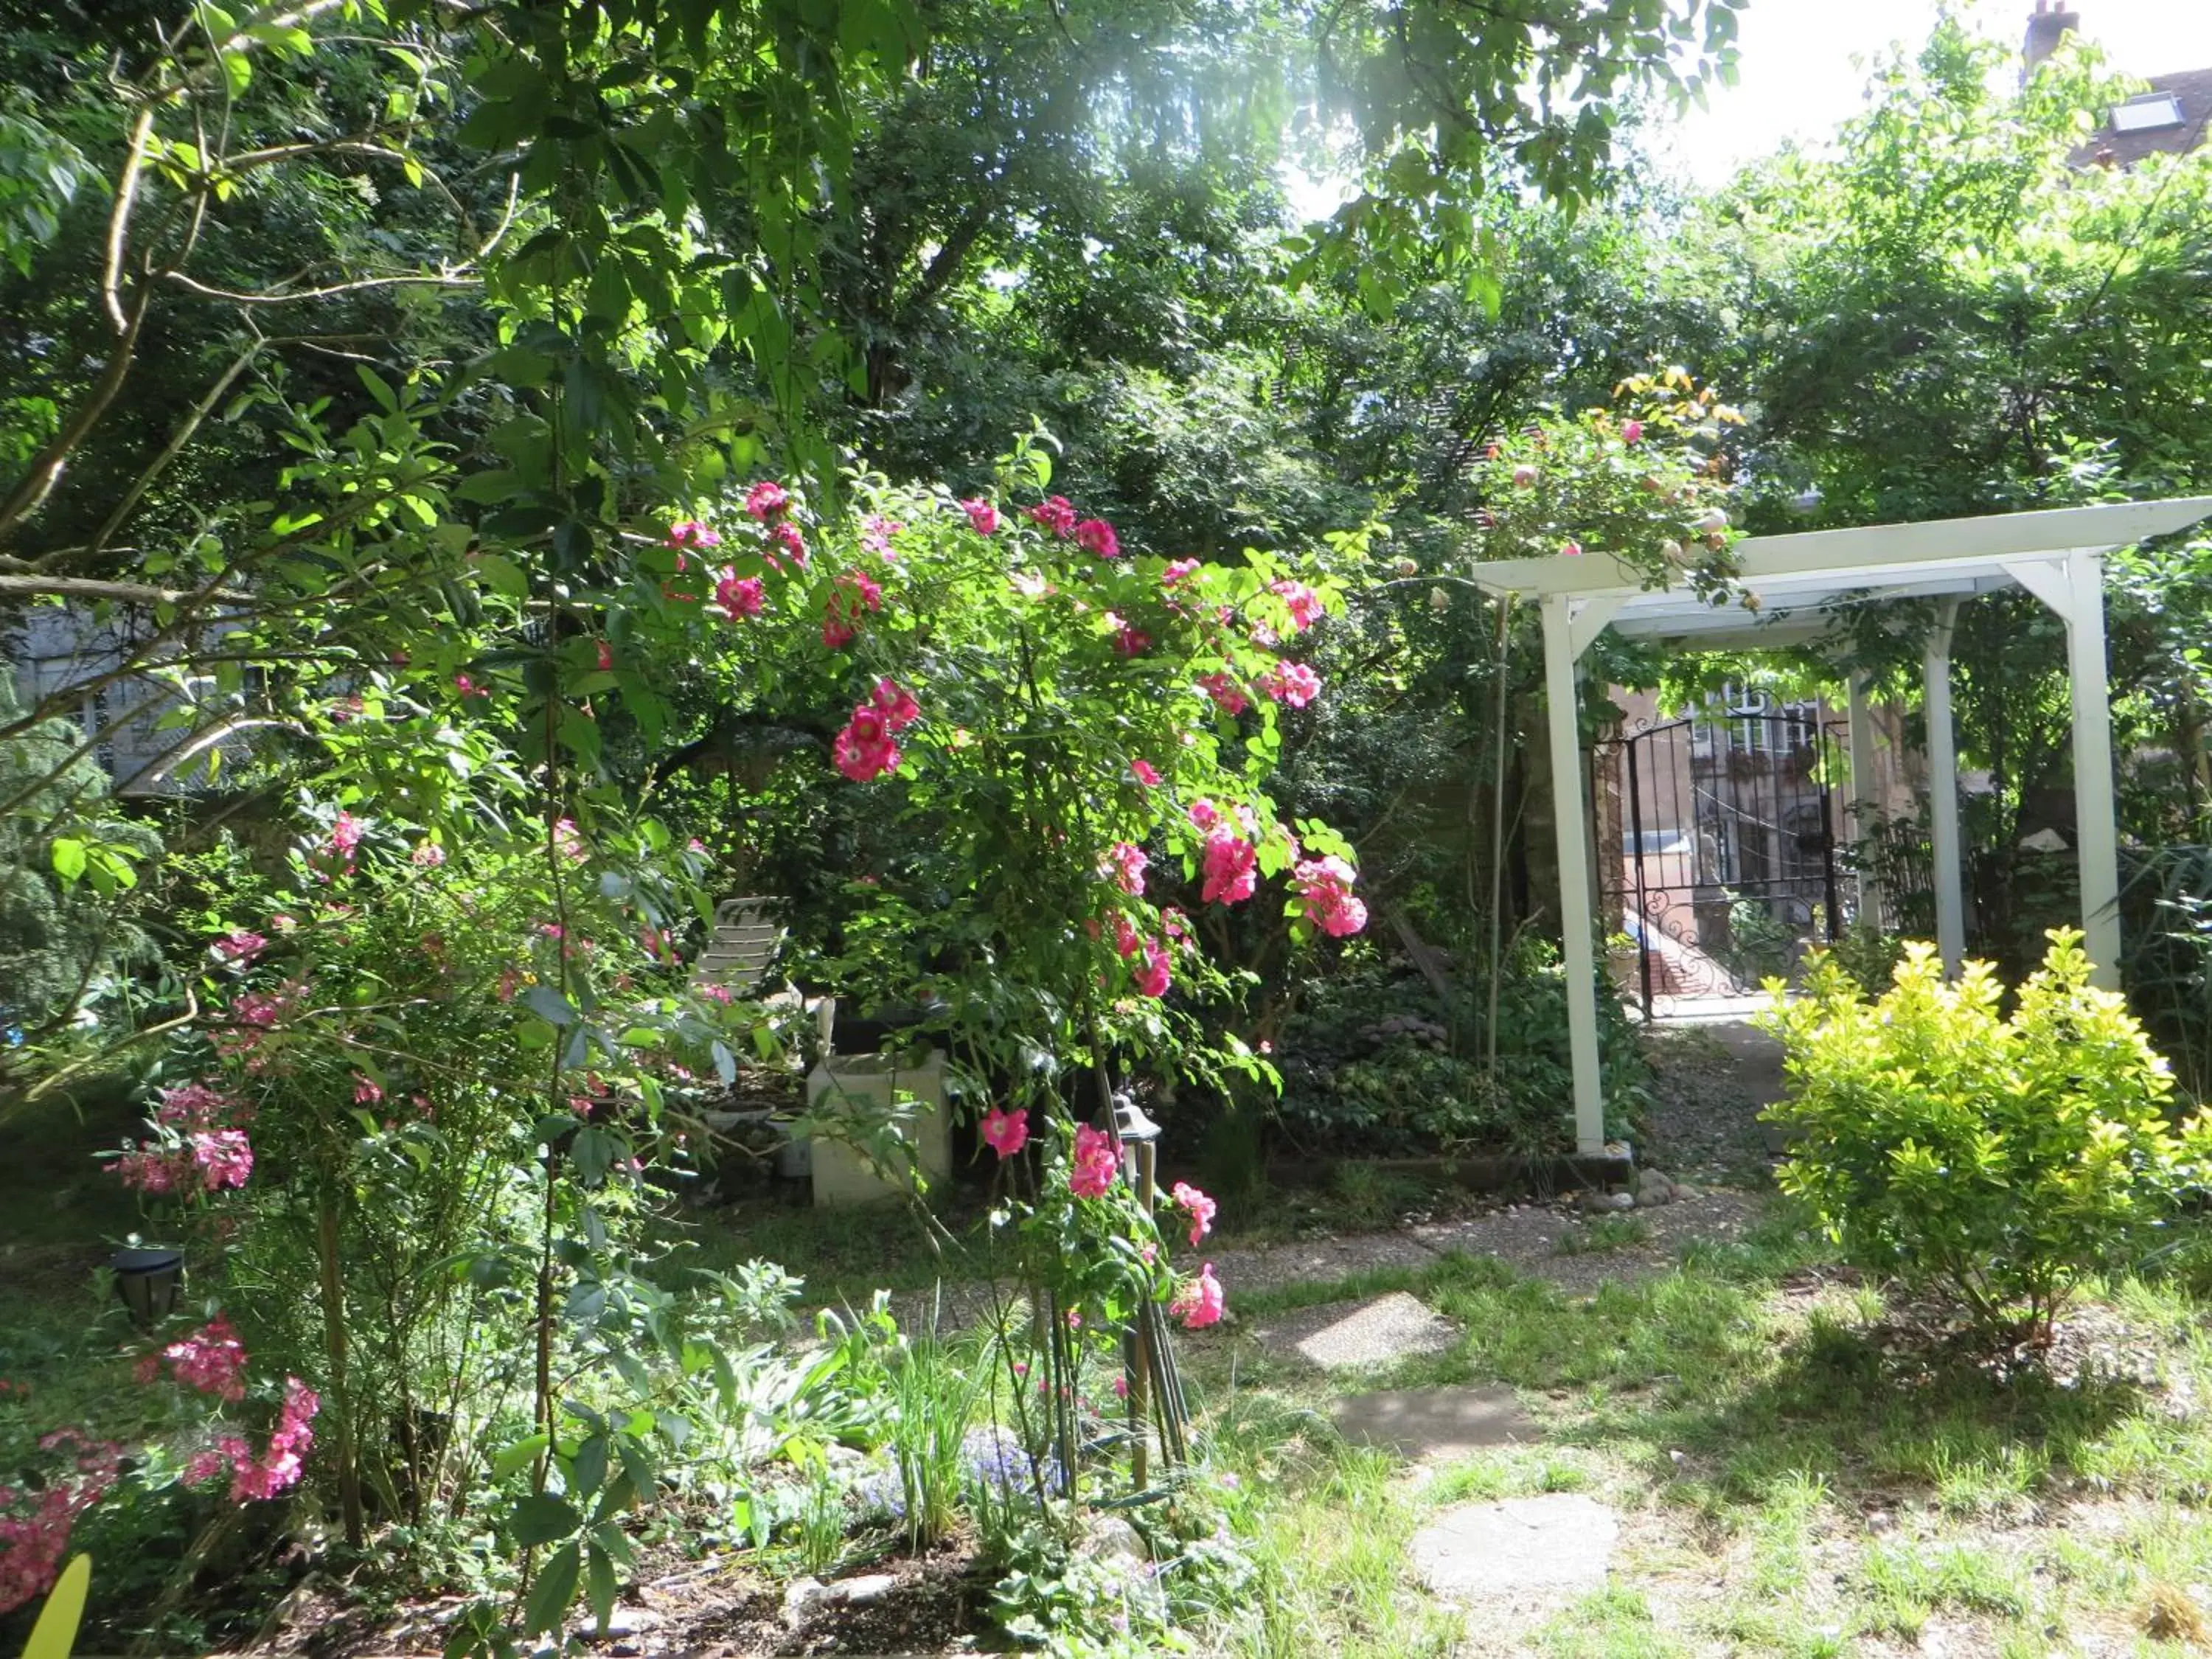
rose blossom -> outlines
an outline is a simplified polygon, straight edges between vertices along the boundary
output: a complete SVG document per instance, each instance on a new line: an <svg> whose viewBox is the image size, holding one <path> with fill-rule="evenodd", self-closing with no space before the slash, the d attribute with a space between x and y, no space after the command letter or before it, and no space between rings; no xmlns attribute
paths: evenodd
<svg viewBox="0 0 2212 1659"><path fill-rule="evenodd" d="M1251 897L1256 884L1256 848L1226 826L1209 833L1204 844L1201 860L1204 876L1201 895L1202 902L1232 904Z"/></svg>
<svg viewBox="0 0 2212 1659"><path fill-rule="evenodd" d="M1162 775L1157 769L1143 758L1132 758L1129 763L1130 770L1139 782L1148 787L1158 787L1162 781Z"/></svg>
<svg viewBox="0 0 2212 1659"><path fill-rule="evenodd" d="M1071 503L1064 496L1052 495L1026 510L1033 521L1064 539L1074 535L1077 526L1077 514Z"/></svg>
<svg viewBox="0 0 2212 1659"><path fill-rule="evenodd" d="M1170 1304L1170 1311L1182 1319L1187 1328L1202 1328L1219 1322L1226 1305L1222 1286L1214 1275L1212 1262L1204 1264L1197 1279L1184 1287Z"/></svg>
<svg viewBox="0 0 2212 1659"><path fill-rule="evenodd" d="M1262 674L1261 686L1273 701L1294 708L1303 708L1313 701L1322 690L1320 678L1308 665L1291 661L1277 661Z"/></svg>
<svg viewBox="0 0 2212 1659"><path fill-rule="evenodd" d="M760 577L738 577L733 568L726 568L720 574L714 590L714 605L721 610L726 618L733 622L744 617L757 617L762 614L764 602L764 585Z"/></svg>
<svg viewBox="0 0 2212 1659"><path fill-rule="evenodd" d="M1122 891L1132 896L1141 896L1145 890L1145 874L1149 860L1142 850L1132 843L1124 841L1114 842L1103 866L1103 872L1111 875Z"/></svg>
<svg viewBox="0 0 2212 1659"><path fill-rule="evenodd" d="M1216 672L1199 677L1197 685L1224 712L1233 716L1242 714L1250 705L1247 696L1227 673Z"/></svg>
<svg viewBox="0 0 2212 1659"><path fill-rule="evenodd" d="M1306 918L1332 937L1345 937L1362 931L1368 920L1366 906L1351 892L1355 876L1352 866L1340 858L1331 856L1297 862L1293 872L1293 882L1304 902Z"/></svg>
<svg viewBox="0 0 2212 1659"><path fill-rule="evenodd" d="M720 545L721 539L719 533L696 520L680 520L672 525L665 538L665 546L677 550L714 548Z"/></svg>
<svg viewBox="0 0 2212 1659"><path fill-rule="evenodd" d="M1171 1189L1170 1196L1175 1206L1185 1212L1190 1220L1189 1243L1194 1247L1209 1233L1218 1208L1216 1202L1202 1191L1186 1182L1177 1182Z"/></svg>
<svg viewBox="0 0 2212 1659"><path fill-rule="evenodd" d="M963 501L960 504L968 519L972 530L977 534L987 537L994 535L1000 527L1000 516L995 505L987 499L980 496Z"/></svg>
<svg viewBox="0 0 2212 1659"><path fill-rule="evenodd" d="M1101 558L1111 559L1118 556L1120 552L1117 535L1112 526L1104 520L1095 518L1083 520L1074 527L1074 538L1081 548Z"/></svg>
<svg viewBox="0 0 2212 1659"><path fill-rule="evenodd" d="M1143 965L1134 972L1134 982L1138 990L1147 997L1158 998L1164 996L1171 984L1170 958L1165 946L1147 940L1142 945Z"/></svg>
<svg viewBox="0 0 2212 1659"><path fill-rule="evenodd" d="M981 1138L1002 1161L1020 1152L1028 1139L1027 1114L1025 1108L1007 1112L994 1105L985 1115L981 1125Z"/></svg>
<svg viewBox="0 0 2212 1659"><path fill-rule="evenodd" d="M1290 611L1294 628L1301 633L1312 626L1323 614L1322 601L1314 590L1302 583L1285 580L1270 583L1270 591L1282 599Z"/></svg>
<svg viewBox="0 0 2212 1659"><path fill-rule="evenodd" d="M1076 1128L1074 1157L1069 1177L1070 1191L1079 1198L1102 1198L1111 1187L1119 1171L1119 1161L1110 1135L1085 1124Z"/></svg>
<svg viewBox="0 0 2212 1659"><path fill-rule="evenodd" d="M763 480L753 484L748 491L744 504L746 512L757 520L764 521L787 512L790 501L788 492L779 483L773 481Z"/></svg>

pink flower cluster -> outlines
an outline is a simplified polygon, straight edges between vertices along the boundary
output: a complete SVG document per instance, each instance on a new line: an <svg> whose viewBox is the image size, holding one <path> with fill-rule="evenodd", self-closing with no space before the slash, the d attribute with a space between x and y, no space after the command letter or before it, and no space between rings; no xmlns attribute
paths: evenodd
<svg viewBox="0 0 2212 1659"><path fill-rule="evenodd" d="M744 504L746 512L757 520L766 522L780 518L788 511L790 505L789 493L780 483L769 480L762 480L753 484L748 491Z"/></svg>
<svg viewBox="0 0 2212 1659"><path fill-rule="evenodd" d="M319 1397L295 1376L287 1376L284 1402L266 1450L257 1458L244 1437L228 1434L194 1455L184 1471L186 1485L199 1485L228 1473L231 1475L230 1499L240 1502L273 1498L297 1484L304 1470L304 1459L313 1444L312 1422L319 1409Z"/></svg>
<svg viewBox="0 0 2212 1659"><path fill-rule="evenodd" d="M0 1615L23 1607L50 1590L66 1559L70 1538L76 1518L104 1497L120 1473L121 1448L112 1443L93 1441L72 1429L61 1429L42 1437L38 1443L40 1451L64 1454L71 1466L34 1492L11 1486L0 1486Z"/></svg>
<svg viewBox="0 0 2212 1659"><path fill-rule="evenodd" d="M1027 509L1028 515L1033 521L1062 539L1072 538L1075 534L1079 516L1072 504L1063 496L1053 495Z"/></svg>
<svg viewBox="0 0 2212 1659"><path fill-rule="evenodd" d="M1225 1297L1210 1261L1203 1265L1197 1278L1182 1287L1170 1304L1170 1312L1182 1319L1187 1328L1198 1329L1218 1323L1225 1310Z"/></svg>
<svg viewBox="0 0 2212 1659"><path fill-rule="evenodd" d="M971 529L978 535L988 537L997 533L1000 522L999 512L994 504L986 498L978 496L963 501L960 504L969 520Z"/></svg>
<svg viewBox="0 0 2212 1659"><path fill-rule="evenodd" d="M1210 1232L1218 1208L1217 1203L1201 1190L1186 1182L1176 1182L1171 1188L1170 1196L1175 1206L1184 1212L1190 1223L1189 1243L1195 1247Z"/></svg>
<svg viewBox="0 0 2212 1659"><path fill-rule="evenodd" d="M158 1380L163 1361L167 1361L173 1379L198 1391L234 1402L244 1397L247 1353L228 1319L220 1314L202 1328L140 1361L136 1372L138 1382L150 1383Z"/></svg>
<svg viewBox="0 0 2212 1659"><path fill-rule="evenodd" d="M1119 556L1120 551L1117 535L1112 526L1103 520L1093 518L1082 520L1075 526L1073 535L1079 546L1101 558L1112 559Z"/></svg>
<svg viewBox="0 0 2212 1659"><path fill-rule="evenodd" d="M981 1120L981 1134L985 1142L1002 1161L1019 1152L1028 1140L1027 1110L1020 1108L1010 1113L994 1105Z"/></svg>
<svg viewBox="0 0 2212 1659"><path fill-rule="evenodd" d="M1340 857L1329 856L1298 861L1293 871L1293 881L1303 899L1306 918L1331 937L1344 937L1361 932L1369 918L1365 904L1351 891L1356 876L1351 866Z"/></svg>
<svg viewBox="0 0 2212 1659"><path fill-rule="evenodd" d="M1310 587L1294 580L1280 580L1270 584L1270 591L1283 600L1290 613L1294 629L1303 633L1322 617L1323 609L1321 599Z"/></svg>
<svg viewBox="0 0 2212 1659"><path fill-rule="evenodd" d="M1111 1136L1086 1124L1076 1127L1074 1155L1069 1177L1070 1190L1076 1197L1094 1199L1104 1196L1118 1176L1120 1163Z"/></svg>
<svg viewBox="0 0 2212 1659"><path fill-rule="evenodd" d="M823 645L830 649L841 649L856 637L863 617L880 611L882 598L882 586L863 572L850 569L836 578L822 629Z"/></svg>
<svg viewBox="0 0 2212 1659"><path fill-rule="evenodd" d="M1140 993L1156 998L1164 996L1172 984L1170 942L1176 933L1167 912L1162 915L1170 938L1157 942L1145 939L1126 916L1116 912L1112 920L1116 951L1125 960L1139 957L1142 959L1131 968L1134 982Z"/></svg>
<svg viewBox="0 0 2212 1659"><path fill-rule="evenodd" d="M920 708L913 696L888 678L878 679L870 702L856 706L847 726L832 743L833 761L841 773L854 781L866 781L897 769L902 757L895 736L919 718Z"/></svg>
<svg viewBox="0 0 2212 1659"><path fill-rule="evenodd" d="M760 616L764 607L764 586L762 577L739 577L733 568L725 568L720 574L714 590L714 607L720 610L726 619L732 621Z"/></svg>
<svg viewBox="0 0 2212 1659"><path fill-rule="evenodd" d="M212 947L216 955L225 962L241 969L248 966L266 949L268 941L262 934L245 930L237 930L217 940Z"/></svg>
<svg viewBox="0 0 2212 1659"><path fill-rule="evenodd" d="M125 1185L151 1196L243 1187L253 1167L253 1152L246 1133L240 1127L252 1114L240 1103L204 1084L194 1083L163 1090L152 1117L163 1135L161 1140L125 1149L113 1167Z"/></svg>
<svg viewBox="0 0 2212 1659"><path fill-rule="evenodd" d="M1311 702L1321 690L1321 682L1316 673L1306 664L1279 659L1264 672L1261 682L1262 688L1273 701L1294 708L1302 708Z"/></svg>
<svg viewBox="0 0 2212 1659"><path fill-rule="evenodd" d="M665 544L676 550L704 550L717 547L722 543L720 534L704 523L695 520L681 520L672 524L665 539Z"/></svg>
<svg viewBox="0 0 2212 1659"><path fill-rule="evenodd" d="M1124 841L1114 842L1107 856L1102 872L1110 875L1122 891L1132 896L1141 896L1145 890L1145 873L1148 866L1148 859L1142 850L1132 843Z"/></svg>

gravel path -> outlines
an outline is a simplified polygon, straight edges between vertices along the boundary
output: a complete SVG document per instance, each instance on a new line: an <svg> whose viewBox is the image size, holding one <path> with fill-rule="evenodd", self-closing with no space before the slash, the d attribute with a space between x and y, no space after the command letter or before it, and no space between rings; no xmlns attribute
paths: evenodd
<svg viewBox="0 0 2212 1659"><path fill-rule="evenodd" d="M1771 1130L1759 1121L1759 1112L1784 1094L1783 1052L1778 1041L1746 1024L1734 1022L1659 1027L1647 1042L1655 1073L1652 1108L1647 1115L1648 1144L1639 1149L1639 1162L1687 1181L1764 1189L1769 1182L1773 1156L1778 1149Z"/></svg>

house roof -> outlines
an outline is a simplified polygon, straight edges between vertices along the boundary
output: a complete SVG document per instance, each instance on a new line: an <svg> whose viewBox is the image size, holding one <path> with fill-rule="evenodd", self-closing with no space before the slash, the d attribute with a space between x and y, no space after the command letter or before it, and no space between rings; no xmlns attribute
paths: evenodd
<svg viewBox="0 0 2212 1659"><path fill-rule="evenodd" d="M2073 155L2076 165L2131 166L2149 155L2158 154L2185 155L2203 143L2212 129L2212 67L2149 77L2149 91L2129 101L2133 106L2150 105L2169 97L2179 108L2179 121L2121 131L2111 118Z"/></svg>

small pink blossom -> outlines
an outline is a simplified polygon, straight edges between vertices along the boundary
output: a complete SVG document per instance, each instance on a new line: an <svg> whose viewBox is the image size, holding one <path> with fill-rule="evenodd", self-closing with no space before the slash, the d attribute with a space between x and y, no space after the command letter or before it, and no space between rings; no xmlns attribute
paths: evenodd
<svg viewBox="0 0 2212 1659"><path fill-rule="evenodd" d="M1132 843L1124 841L1115 842L1109 852L1103 868L1115 880L1122 891L1132 896L1141 896L1145 890L1145 873L1149 863L1146 853Z"/></svg>
<svg viewBox="0 0 2212 1659"><path fill-rule="evenodd" d="M1202 568L1201 562L1194 558L1186 558L1170 562L1162 571L1160 580L1163 586L1175 587Z"/></svg>
<svg viewBox="0 0 2212 1659"><path fill-rule="evenodd" d="M126 1149L114 1165L118 1176L125 1186L149 1195L165 1195L179 1189L191 1163L184 1155L152 1147Z"/></svg>
<svg viewBox="0 0 2212 1659"><path fill-rule="evenodd" d="M971 528L976 534L986 537L993 536L1000 527L1000 515L995 505L986 498L979 496L963 501L960 504L967 517Z"/></svg>
<svg viewBox="0 0 2212 1659"><path fill-rule="evenodd" d="M1130 770L1139 783L1148 787L1158 787L1162 781L1162 775L1157 769L1143 758L1133 758L1129 763Z"/></svg>
<svg viewBox="0 0 2212 1659"><path fill-rule="evenodd" d="M1085 1124L1076 1128L1074 1156L1069 1179L1070 1190L1077 1198L1102 1198L1113 1184L1119 1171L1119 1160L1110 1135Z"/></svg>
<svg viewBox="0 0 2212 1659"><path fill-rule="evenodd" d="M353 1074L353 1100L357 1104L371 1104L380 1103L384 1097L384 1091L375 1081L356 1070Z"/></svg>
<svg viewBox="0 0 2212 1659"><path fill-rule="evenodd" d="M1632 446L1639 442L1644 434L1644 426L1641 421L1632 419L1624 423L1621 428L1621 436L1624 443Z"/></svg>
<svg viewBox="0 0 2212 1659"><path fill-rule="evenodd" d="M871 514L862 522L861 544L887 562L895 562L896 557L891 539L906 527L903 521L892 520L880 514Z"/></svg>
<svg viewBox="0 0 2212 1659"><path fill-rule="evenodd" d="M733 569L725 568L718 579L714 592L714 605L721 610L726 618L733 622L746 617L756 617L762 614L764 603L764 585L760 577L738 577Z"/></svg>
<svg viewBox="0 0 2212 1659"><path fill-rule="evenodd" d="M1143 944L1142 937L1127 916L1116 912L1111 919L1115 946L1118 955L1126 959L1137 952Z"/></svg>
<svg viewBox="0 0 2212 1659"><path fill-rule="evenodd" d="M872 696L872 705L883 714L890 732L895 733L903 730L919 718L921 711L918 702L910 693L889 678L882 678L878 681Z"/></svg>
<svg viewBox="0 0 2212 1659"><path fill-rule="evenodd" d="M477 684L467 673L462 672L453 676L453 683L458 692L464 699L488 697L489 694L489 688Z"/></svg>
<svg viewBox="0 0 2212 1659"><path fill-rule="evenodd" d="M1210 798L1200 798L1191 802L1187 810L1188 819L1194 826L1202 830L1209 830L1224 821L1222 813Z"/></svg>
<svg viewBox="0 0 2212 1659"><path fill-rule="evenodd" d="M1559 550L1561 556L1575 557L1582 556L1583 550L1578 542L1571 539L1564 543Z"/></svg>
<svg viewBox="0 0 2212 1659"><path fill-rule="evenodd" d="M1214 1274L1212 1262L1204 1263L1197 1278L1184 1286L1170 1304L1170 1312L1181 1318L1187 1328L1198 1329L1218 1323L1225 1310L1225 1297L1221 1285Z"/></svg>
<svg viewBox="0 0 2212 1659"><path fill-rule="evenodd" d="M601 672L611 671L614 665L614 658L609 643L604 640L595 641L597 667Z"/></svg>
<svg viewBox="0 0 2212 1659"><path fill-rule="evenodd" d="M857 635L862 617L880 611L882 586L863 572L848 569L836 579L823 625L822 636L825 647L841 649Z"/></svg>
<svg viewBox="0 0 2212 1659"><path fill-rule="evenodd" d="M1073 533L1079 546L1101 558L1110 559L1119 556L1120 550L1117 535L1113 526L1103 520L1094 518L1083 520L1076 526Z"/></svg>
<svg viewBox="0 0 2212 1659"><path fill-rule="evenodd" d="M1117 1375L1111 1380L1110 1388L1117 1399L1127 1399L1129 1393L1129 1385L1126 1376Z"/></svg>
<svg viewBox="0 0 2212 1659"><path fill-rule="evenodd" d="M1260 684L1269 697L1279 703L1297 708L1307 706L1319 695L1322 686L1318 675L1306 664L1280 659L1264 672Z"/></svg>
<svg viewBox="0 0 2212 1659"><path fill-rule="evenodd" d="M749 489L744 503L745 511L756 520L764 521L780 516L788 510L790 501L788 492L779 483L762 479Z"/></svg>
<svg viewBox="0 0 2212 1659"><path fill-rule="evenodd" d="M674 550L698 549L702 550L720 546L721 540L719 533L701 521L688 519L677 521L671 526L665 538L665 545Z"/></svg>
<svg viewBox="0 0 2212 1659"><path fill-rule="evenodd" d="M1215 829L1205 840L1201 860L1204 879L1200 896L1204 902L1237 903L1252 896L1256 885L1256 848L1225 826Z"/></svg>
<svg viewBox="0 0 2212 1659"><path fill-rule="evenodd" d="M701 996L726 1006L732 1006L732 994L726 986L710 981L702 983L696 988Z"/></svg>
<svg viewBox="0 0 2212 1659"><path fill-rule="evenodd" d="M441 845L434 842L426 840L418 843L410 854L410 863L419 868L438 868L446 862L447 855Z"/></svg>
<svg viewBox="0 0 2212 1659"><path fill-rule="evenodd" d="M777 557L778 552L789 559L794 567L803 570L808 563L808 550L803 534L796 523L787 519L777 521L769 529L764 556L771 565L781 569L781 560Z"/></svg>
<svg viewBox="0 0 2212 1659"><path fill-rule="evenodd" d="M236 1129L222 1129L194 1133L191 1138L193 1160L201 1170L203 1182L208 1190L243 1188L250 1176L255 1158L246 1133Z"/></svg>
<svg viewBox="0 0 2212 1659"><path fill-rule="evenodd" d="M330 845L333 852L349 863L362 838L362 826L346 812L341 811L334 823L330 837Z"/></svg>
<svg viewBox="0 0 2212 1659"><path fill-rule="evenodd" d="M1185 1212L1190 1223L1188 1239L1191 1245L1197 1246L1210 1231L1218 1207L1217 1203L1201 1190L1186 1182L1178 1182L1171 1188L1170 1197L1175 1206Z"/></svg>
<svg viewBox="0 0 2212 1659"><path fill-rule="evenodd" d="M1136 988L1145 995L1154 998L1164 997L1171 986L1171 959L1166 947L1161 944L1147 941L1142 945L1143 963L1135 972L1133 977Z"/></svg>
<svg viewBox="0 0 2212 1659"><path fill-rule="evenodd" d="M862 783L898 769L902 757L884 711L871 704L856 707L847 726L832 742L832 759L839 772L851 781Z"/></svg>
<svg viewBox="0 0 2212 1659"><path fill-rule="evenodd" d="M239 929L216 941L211 949L220 958L239 968L246 967L265 950L268 941L262 934Z"/></svg>
<svg viewBox="0 0 2212 1659"><path fill-rule="evenodd" d="M186 1129L204 1129L215 1127L219 1121L238 1111L237 1103L205 1083L194 1082L161 1090L161 1100L154 1115L159 1123Z"/></svg>
<svg viewBox="0 0 2212 1659"><path fill-rule="evenodd" d="M244 1376L249 1357L228 1319L220 1314L202 1328L162 1349L158 1358L167 1362L174 1380L198 1391L234 1402L244 1398Z"/></svg>
<svg viewBox="0 0 2212 1659"><path fill-rule="evenodd" d="M1290 612L1294 628L1302 632L1311 627L1324 613L1320 596L1310 586L1294 580L1282 580L1270 584L1270 591L1283 600Z"/></svg>
<svg viewBox="0 0 2212 1659"><path fill-rule="evenodd" d="M1359 933L1366 925L1369 915L1364 902L1351 892L1355 876L1352 867L1341 858L1330 856L1297 862L1293 872L1293 882L1303 900L1306 918L1331 937L1343 937Z"/></svg>
<svg viewBox="0 0 2212 1659"><path fill-rule="evenodd" d="M1077 512L1064 496L1053 495L1027 509L1028 514L1033 521L1064 539L1074 535L1077 525Z"/></svg>
<svg viewBox="0 0 2212 1659"><path fill-rule="evenodd" d="M1228 673L1217 672L1200 676L1196 684L1224 712L1233 716L1241 714L1250 706L1249 699Z"/></svg>
<svg viewBox="0 0 2212 1659"><path fill-rule="evenodd" d="M1018 1153L1026 1143L1029 1135L1026 1109L1018 1109L1011 1113L994 1105L981 1120L981 1133L983 1139L1002 1161Z"/></svg>
<svg viewBox="0 0 2212 1659"><path fill-rule="evenodd" d="M1538 475L1534 466L1523 463L1515 466L1510 476L1513 484L1517 487L1527 488L1534 485Z"/></svg>
<svg viewBox="0 0 2212 1659"><path fill-rule="evenodd" d="M1109 622L1119 623L1113 642L1114 650L1121 656L1133 658L1142 654L1152 647L1153 641L1149 634L1126 623L1109 613Z"/></svg>

